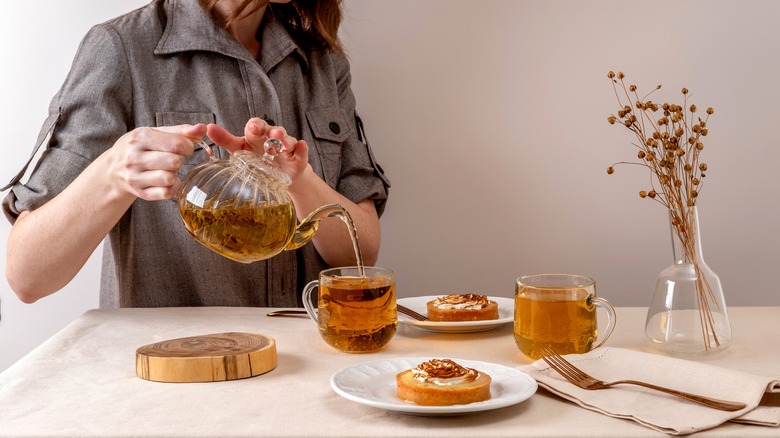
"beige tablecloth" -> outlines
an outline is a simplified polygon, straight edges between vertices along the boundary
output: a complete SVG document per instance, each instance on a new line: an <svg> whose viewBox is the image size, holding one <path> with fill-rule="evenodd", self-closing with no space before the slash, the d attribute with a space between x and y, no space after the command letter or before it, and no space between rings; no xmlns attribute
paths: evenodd
<svg viewBox="0 0 780 438"><path fill-rule="evenodd" d="M510 323L487 332L467 334L430 333L403 323L388 348L374 354L354 355L336 352L319 339L314 323L303 317L271 318L265 316L269 309L247 308L181 308L169 309L91 310L0 375L0 436L342 436L445 437L468 436L600 436L605 437L664 436L632 421L608 417L582 408L541 389L529 399L513 406L460 416L434 417L403 415L353 402L336 394L330 386L330 377L343 367L380 359L429 356L469 359L515 367L531 363L515 347ZM276 338L279 364L273 371L253 378L228 382L173 384L151 382L135 377L134 354L137 347L167 339L231 331L258 333ZM703 362L763 375L776 375L780 361L780 331L776 329L780 308L731 308L734 344L726 351L699 359ZM607 345L652 352L643 339L644 308L618 308L618 327ZM775 428L728 423L696 436L740 436L779 437L779 429ZM780 407L780 400L771 397L764 402Z"/></svg>

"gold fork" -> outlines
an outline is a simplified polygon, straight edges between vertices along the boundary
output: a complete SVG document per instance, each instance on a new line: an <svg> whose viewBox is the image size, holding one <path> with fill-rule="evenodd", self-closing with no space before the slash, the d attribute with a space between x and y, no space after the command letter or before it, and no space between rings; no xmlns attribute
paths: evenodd
<svg viewBox="0 0 780 438"><path fill-rule="evenodd" d="M687 400L713 408L726 411L737 411L746 407L746 404L737 402L725 401L692 394L667 388L644 382L633 380L621 380L610 382L604 382L585 373L576 367L550 348L543 348L541 351L543 359L555 370L568 381L586 390L595 390L604 389L619 384L632 384L656 390L683 398Z"/></svg>

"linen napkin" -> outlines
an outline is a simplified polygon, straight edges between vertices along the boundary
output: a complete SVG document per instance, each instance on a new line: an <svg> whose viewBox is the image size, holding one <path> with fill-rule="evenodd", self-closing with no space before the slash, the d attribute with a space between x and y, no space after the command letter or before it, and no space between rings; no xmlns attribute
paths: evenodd
<svg viewBox="0 0 780 438"><path fill-rule="evenodd" d="M639 380L678 390L719 399L746 403L747 407L739 411L730 412L713 409L667 394L634 385L617 385L607 389L592 391L581 389L566 380L541 359L531 364L518 368L530 375L543 387L557 395L574 402L585 408L614 417L629 419L656 430L673 435L684 435L715 427L729 421L776 427L780 425L780 407L764 406L759 405L765 393L780 393L780 380L682 359L618 348L603 347L582 355L565 355L566 359L588 374L606 381L626 379Z"/></svg>

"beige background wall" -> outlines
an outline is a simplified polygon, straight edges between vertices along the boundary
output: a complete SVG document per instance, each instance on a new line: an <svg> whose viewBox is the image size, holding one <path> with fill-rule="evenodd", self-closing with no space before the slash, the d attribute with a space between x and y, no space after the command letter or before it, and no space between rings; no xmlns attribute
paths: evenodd
<svg viewBox="0 0 780 438"><path fill-rule="evenodd" d="M400 297L470 291L511 297L514 278L524 273L565 270L595 277L601 295L622 306L646 306L658 272L672 262L666 214L660 205L638 198L637 191L647 188L649 174L641 167L625 166L609 177L604 170L614 162L634 158L627 131L608 125L605 118L617 108L606 71L623 70L643 91L664 84L655 100L678 100L680 87L687 87L699 108L715 107L703 156L710 168L699 205L706 261L721 277L729 305L780 305L774 274L780 258L780 244L777 170L780 159L776 127L780 118L779 1L583 1L347 0L343 36L353 63L353 85L374 151L393 181L389 207L383 219L383 247L379 263L397 271ZM50 100L62 82L80 40L89 26L146 3L142 0L107 2L100 0L43 0L5 4L0 19L0 119L4 125L0 183L12 178L28 156ZM96 306L100 254L95 254L82 272L64 291L30 306L19 303L3 278L0 284L0 371L85 311ZM0 219L0 244L4 249L11 225Z"/></svg>

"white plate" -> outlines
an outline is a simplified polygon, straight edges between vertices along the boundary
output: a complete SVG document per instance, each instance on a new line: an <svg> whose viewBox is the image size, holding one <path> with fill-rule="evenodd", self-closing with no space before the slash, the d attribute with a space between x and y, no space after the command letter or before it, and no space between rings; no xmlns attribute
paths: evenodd
<svg viewBox="0 0 780 438"><path fill-rule="evenodd" d="M513 321L514 303L513 299L498 297L488 297L489 300L493 300L498 304L499 318L494 320L451 322L423 321L415 320L399 312L398 317L400 323L413 325L421 329L434 332L449 333L465 333L478 332L490 330L502 325ZM403 305L424 315L427 315L427 308L426 303L440 297L438 296L423 296L417 297L401 298L397 299L397 303Z"/></svg>
<svg viewBox="0 0 780 438"><path fill-rule="evenodd" d="M536 381L527 374L516 369L496 364L462 359L451 359L463 366L485 372L491 376L491 399L481 402L460 405L442 406L422 406L400 400L396 394L397 386L395 378L398 373L414 367L432 358L418 357L420 358L397 358L361 363L342 369L334 374L331 379L331 386L338 395L361 404L393 411L399 413L424 416L452 416L500 408L520 403L533 395L538 387Z"/></svg>

